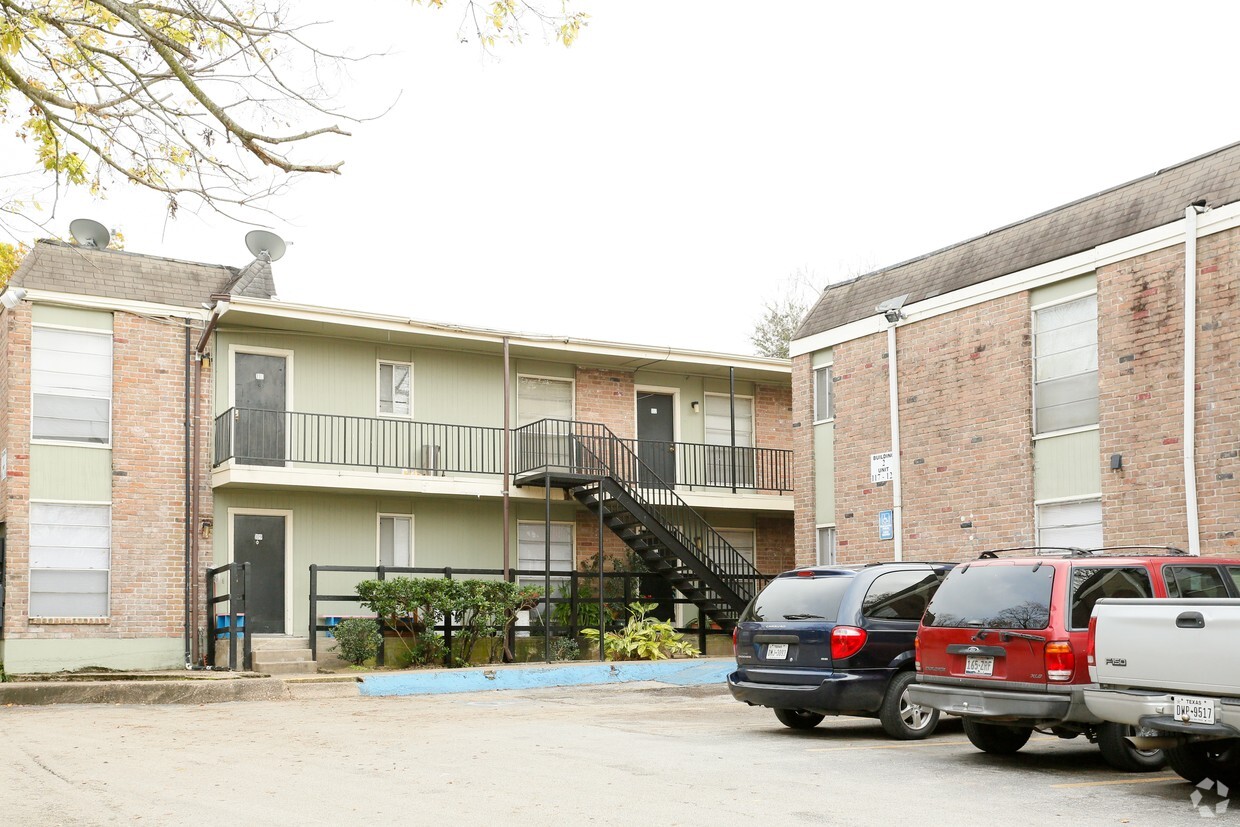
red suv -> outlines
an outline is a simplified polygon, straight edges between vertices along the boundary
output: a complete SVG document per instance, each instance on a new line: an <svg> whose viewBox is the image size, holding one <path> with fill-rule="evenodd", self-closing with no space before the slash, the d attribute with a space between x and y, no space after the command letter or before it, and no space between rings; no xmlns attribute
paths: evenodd
<svg viewBox="0 0 1240 827"><path fill-rule="evenodd" d="M1100 598L1165 597L1240 597L1240 560L1192 557L1170 548L1159 554L1139 554L1127 548L1122 556L1110 556L1118 549L1013 549L1017 552L1037 552L1034 556L1000 557L1001 552L984 552L978 560L954 567L930 602L917 633L917 684L907 690L911 702L962 717L967 738L979 749L996 755L1017 752L1029 739L1033 729L1046 730L1064 739L1083 735L1099 745L1108 764L1125 771L1148 771L1160 768L1165 760L1160 750L1137 750L1127 739L1134 728L1102 721L1087 710L1082 693L1090 681L1086 657L1089 620L1095 602Z"/></svg>

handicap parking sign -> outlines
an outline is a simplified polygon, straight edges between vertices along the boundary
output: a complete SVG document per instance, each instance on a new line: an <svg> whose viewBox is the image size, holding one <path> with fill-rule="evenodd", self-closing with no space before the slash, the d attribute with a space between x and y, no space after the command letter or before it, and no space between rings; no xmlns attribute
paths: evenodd
<svg viewBox="0 0 1240 827"><path fill-rule="evenodd" d="M879 512L879 534L880 540L894 540L894 510L884 510Z"/></svg>

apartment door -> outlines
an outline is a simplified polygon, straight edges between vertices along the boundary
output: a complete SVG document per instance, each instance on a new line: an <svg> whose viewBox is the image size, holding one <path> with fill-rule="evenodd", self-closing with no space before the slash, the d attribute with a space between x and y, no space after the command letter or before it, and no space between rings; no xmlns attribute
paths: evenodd
<svg viewBox="0 0 1240 827"><path fill-rule="evenodd" d="M247 592L245 602L245 629L252 634L285 634L286 547L286 517L282 515L236 514L233 519L233 560L238 563L250 563Z"/></svg>
<svg viewBox="0 0 1240 827"><path fill-rule="evenodd" d="M252 353L236 353L234 368L234 396L235 408L233 428L234 456L239 463L260 465L284 465L285 454L287 361L286 356Z"/></svg>
<svg viewBox="0 0 1240 827"><path fill-rule="evenodd" d="M639 469L639 484L645 487L673 487L676 482L676 458L673 394L639 391L637 395L637 410L638 454L643 466Z"/></svg>

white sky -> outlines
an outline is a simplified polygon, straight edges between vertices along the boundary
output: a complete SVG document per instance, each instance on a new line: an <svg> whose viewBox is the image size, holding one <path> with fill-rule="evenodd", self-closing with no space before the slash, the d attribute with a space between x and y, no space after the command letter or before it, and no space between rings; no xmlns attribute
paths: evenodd
<svg viewBox="0 0 1240 827"><path fill-rule="evenodd" d="M293 246L274 268L281 299L404 315L415 319L547 334L746 353L754 321L797 269L813 272L815 285L910 258L1240 140L1231 44L1240 28L1240 5L1232 3L844 3L803 0L740 3L727 0L574 0L593 17L577 45L568 50L534 36L523 46L498 48L498 63L456 40L457 8L437 11L399 0L352 3L296 0L297 11L324 19L352 13L323 30L322 42L397 53L355 68L341 103L365 113L402 94L395 111L311 156L346 162L340 178L303 178L273 207L283 219L272 226ZM51 226L65 234L70 219L86 215L123 231L130 251L237 265L245 265L244 226L187 212L167 223L160 200L117 184L106 202L63 198ZM22 167L28 159L0 141L0 173Z"/></svg>

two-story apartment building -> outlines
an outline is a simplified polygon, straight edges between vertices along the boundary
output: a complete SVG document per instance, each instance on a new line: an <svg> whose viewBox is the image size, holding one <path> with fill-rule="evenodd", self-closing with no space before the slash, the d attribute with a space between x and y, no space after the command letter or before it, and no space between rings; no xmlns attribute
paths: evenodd
<svg viewBox="0 0 1240 827"><path fill-rule="evenodd" d="M1195 554L1234 553L1240 524L1240 391L1234 374L1240 358L1240 257L1240 145L1233 145L936 252L827 288L804 321L793 342L798 562L969 558L986 549L1040 545L1085 547L1135 545L1174 546Z"/></svg>
<svg viewBox="0 0 1240 827"><path fill-rule="evenodd" d="M308 635L310 565L508 570L512 577L597 563L601 532L604 558L642 561L724 626L731 615L721 607L755 586L754 572L773 573L792 565L791 368L781 360L427 324L398 317L287 303L276 300L271 262L261 257L242 270L40 242L11 282L25 297L0 316L5 404L0 434L8 459L4 479L4 609L0 657L10 673L81 667L152 668L200 662L217 609L206 607L206 570L232 562L250 562L245 626L252 635ZM349 610L327 603L319 615Z"/></svg>

